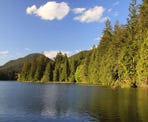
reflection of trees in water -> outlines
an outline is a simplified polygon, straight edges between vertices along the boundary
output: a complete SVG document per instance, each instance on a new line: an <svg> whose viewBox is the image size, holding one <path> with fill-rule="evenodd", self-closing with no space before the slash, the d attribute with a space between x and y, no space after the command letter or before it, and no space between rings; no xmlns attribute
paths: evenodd
<svg viewBox="0 0 148 122"><path fill-rule="evenodd" d="M148 97L145 95L144 97L142 89L119 89L113 90L109 88L102 88L100 89L92 89L90 94L88 104L89 102L89 106L87 107L89 114L95 117L101 121L106 122L121 122L119 121L128 122L126 121L137 122L143 120L143 121L147 121L148 119L147 114L148 110L147 107L145 107L147 100L148 102ZM143 100L141 99L144 98ZM140 105L139 103L140 101Z"/></svg>
<svg viewBox="0 0 148 122"><path fill-rule="evenodd" d="M42 110L50 116L52 114L55 116L74 116L81 117L86 116L89 118L96 118L101 121L105 122L106 121L108 122L133 121L131 122L143 120L148 120L146 114L148 110L147 109L144 105L146 105L147 99L148 99L141 89L117 89L113 90L109 88L105 87L89 87L85 86L85 87L81 86L71 85L58 85L53 89L49 89L47 88L44 93L45 94L44 101L44 109Z"/></svg>
<svg viewBox="0 0 148 122"><path fill-rule="evenodd" d="M147 122L148 120L148 106L147 108L148 100L148 89L147 88L145 89L138 89L138 108L139 116L140 116L142 121L145 122Z"/></svg>
<svg viewBox="0 0 148 122"><path fill-rule="evenodd" d="M73 107L75 106L75 101L78 99L75 99L75 97L72 92L72 90L74 85L65 85L59 84L61 85L53 84L48 86L50 87L48 89L48 87L44 89L44 95L43 99L44 107L42 111L42 113L50 116L50 114L54 115L55 116L63 116L69 114L73 111Z"/></svg>
<svg viewBox="0 0 148 122"><path fill-rule="evenodd" d="M82 86L78 85L50 84L51 85L45 84L38 84L22 83L18 83L10 88L5 90L1 89L6 94L2 96L2 94L0 91L0 98L0 113L16 112L16 114L33 114L41 116L58 118L61 117L64 119L66 118L78 120L90 120L95 121L99 120L101 122L124 122L131 121L129 122L147 121L148 119L147 113L148 113L147 103L148 99L148 89L116 89L114 90L110 88L104 87Z"/></svg>

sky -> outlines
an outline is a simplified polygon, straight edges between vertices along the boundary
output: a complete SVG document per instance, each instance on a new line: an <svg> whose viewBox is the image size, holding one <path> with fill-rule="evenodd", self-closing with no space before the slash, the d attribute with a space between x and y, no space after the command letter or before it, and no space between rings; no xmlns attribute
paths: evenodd
<svg viewBox="0 0 148 122"><path fill-rule="evenodd" d="M10 60L13 60L27 55L33 53L44 53L47 57L52 58L60 51L67 54L69 56L77 53L82 50L89 50L94 45L98 45L105 25L105 21L108 19L110 20L113 26L117 19L120 24L126 24L126 20L129 14L128 10L131 0L71 0L0 0L0 65L4 64ZM141 3L141 0L138 0L137 3Z"/></svg>

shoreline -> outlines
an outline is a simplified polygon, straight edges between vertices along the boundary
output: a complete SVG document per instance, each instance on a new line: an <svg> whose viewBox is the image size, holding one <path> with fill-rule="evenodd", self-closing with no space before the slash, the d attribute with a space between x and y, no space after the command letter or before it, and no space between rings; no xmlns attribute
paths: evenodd
<svg viewBox="0 0 148 122"><path fill-rule="evenodd" d="M109 87L114 89L116 89L116 88L132 88L132 87L122 87L123 86L113 87L113 86L102 85L103 84L87 83L87 82L59 82L59 81L40 82L40 81L36 81L36 82L33 81L16 81L16 82L20 82L21 83L22 82L22 83L35 83L35 84L73 84L74 85L75 84L75 85L81 85L81 86L98 86L98 87L100 86L100 87L103 87L104 86L104 87ZM148 84L141 84L141 85L138 85L138 87L135 88L144 88L144 89L148 89ZM12 82L15 82L15 81L12 81ZM6 81L7 82L7 81Z"/></svg>
<svg viewBox="0 0 148 122"><path fill-rule="evenodd" d="M82 82L78 83L74 83L82 86L103 86L105 85L99 84L89 83L85 82Z"/></svg>
<svg viewBox="0 0 148 122"><path fill-rule="evenodd" d="M47 84L75 84L77 83L69 82L47 82ZM45 83L46 85L46 82Z"/></svg>

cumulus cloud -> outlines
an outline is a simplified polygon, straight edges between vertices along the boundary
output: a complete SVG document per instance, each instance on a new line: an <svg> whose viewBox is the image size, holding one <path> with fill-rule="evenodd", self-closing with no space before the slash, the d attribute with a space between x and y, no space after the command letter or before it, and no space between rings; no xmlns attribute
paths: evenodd
<svg viewBox="0 0 148 122"><path fill-rule="evenodd" d="M63 54L67 54L68 56L72 54L68 51L63 51L55 50L53 51L44 51L43 54L47 57L51 59L55 59L53 58L56 57L57 53L60 52Z"/></svg>
<svg viewBox="0 0 148 122"><path fill-rule="evenodd" d="M0 51L0 56L4 56L8 55L9 51Z"/></svg>
<svg viewBox="0 0 148 122"><path fill-rule="evenodd" d="M30 7L27 8L26 11L27 14L33 14L37 16L41 17L41 19L46 20L50 20L50 21L55 19L60 20L62 19L69 13L70 9L70 8L67 3L64 2L58 3L54 1L50 1L43 5L38 8L37 9L36 5L34 5Z"/></svg>
<svg viewBox="0 0 148 122"><path fill-rule="evenodd" d="M27 8L26 11L27 14L35 14L35 13L37 9L38 8L34 5L32 6Z"/></svg>
<svg viewBox="0 0 148 122"><path fill-rule="evenodd" d="M103 17L102 17L105 10L105 8L101 6L94 6L96 7L85 10L81 11L81 14L75 17L74 16L74 20L75 20L86 23L95 22L102 22L106 21L106 16L105 18Z"/></svg>
<svg viewBox="0 0 148 122"><path fill-rule="evenodd" d="M86 9L87 8L74 8L73 11L75 14L79 14L84 12Z"/></svg>

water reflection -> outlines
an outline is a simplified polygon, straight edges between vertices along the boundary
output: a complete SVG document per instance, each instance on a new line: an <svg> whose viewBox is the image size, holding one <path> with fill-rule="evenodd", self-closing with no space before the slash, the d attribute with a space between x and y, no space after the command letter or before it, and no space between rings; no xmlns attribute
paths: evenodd
<svg viewBox="0 0 148 122"><path fill-rule="evenodd" d="M27 122L34 121L38 122L40 121L44 122L53 121L58 121L63 122L68 121L79 122L83 121L85 122L89 121L112 122L148 122L148 115L147 117L148 109L147 105L148 97L148 89L118 89L114 90L110 88L105 87L87 86L72 85L68 85L46 84L37 84L10 82L0 82L0 120L4 119L4 122L8 122L13 120L21 122Z"/></svg>
<svg viewBox="0 0 148 122"><path fill-rule="evenodd" d="M44 94L42 99L43 101L44 106L41 112L41 115L53 117L53 116L58 117L67 118L75 120L93 120L93 116L92 118L88 113L81 109L84 107L80 106L79 106L83 98L84 101L87 97L86 96L84 100L82 95L78 95L82 93L82 92L77 89L77 91L76 92L76 87L79 87L75 85L52 85L52 87L48 88L48 87L44 89ZM84 102L83 105L85 105Z"/></svg>
<svg viewBox="0 0 148 122"><path fill-rule="evenodd" d="M42 100L43 104L43 107L41 111L41 115L48 116L55 116L57 112L55 108L56 108L56 104L55 104L57 100L57 86L52 86L50 89L46 88L45 88L43 92L44 92L42 98L43 96ZM55 90L50 90L53 89Z"/></svg>

